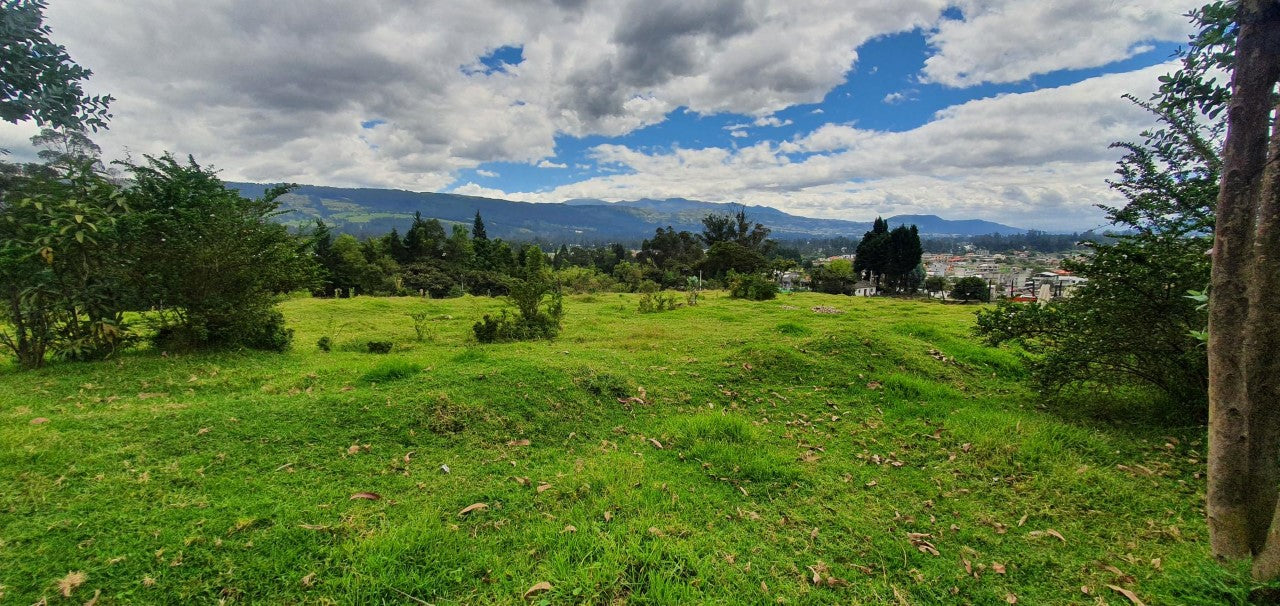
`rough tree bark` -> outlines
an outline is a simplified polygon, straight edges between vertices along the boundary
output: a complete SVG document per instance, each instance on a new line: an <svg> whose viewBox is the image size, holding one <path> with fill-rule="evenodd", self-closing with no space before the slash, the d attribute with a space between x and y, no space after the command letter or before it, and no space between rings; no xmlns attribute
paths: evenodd
<svg viewBox="0 0 1280 606"><path fill-rule="evenodd" d="M1280 510L1276 501L1280 484L1280 305L1280 148L1280 132L1276 132L1276 88L1280 75L1280 0L1241 0L1236 21L1239 26L1221 184L1217 206L1209 314L1210 441L1207 512L1213 553L1222 560L1253 558L1253 575L1259 579L1280 578Z"/></svg>

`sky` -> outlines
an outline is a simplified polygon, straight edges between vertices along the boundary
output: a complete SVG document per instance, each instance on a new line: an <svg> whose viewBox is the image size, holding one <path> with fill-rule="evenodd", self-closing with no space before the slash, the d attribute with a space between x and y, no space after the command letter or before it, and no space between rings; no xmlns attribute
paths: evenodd
<svg viewBox="0 0 1280 606"><path fill-rule="evenodd" d="M951 219L981 218L1034 229L1073 230L1106 226L1098 205L1119 202L1106 183L1120 154L1109 143L1137 140L1153 119L1121 95L1149 96L1192 30L1184 14L1199 3L1182 0L420 0L201 0L54 0L45 13L54 39L94 73L87 90L116 96L110 129L93 136L109 159L171 152L219 169L226 180L438 191L535 202L590 198L610 201L670 197L771 206L798 215L865 221L879 215L934 214ZM0 123L0 145L21 159L35 126Z"/></svg>

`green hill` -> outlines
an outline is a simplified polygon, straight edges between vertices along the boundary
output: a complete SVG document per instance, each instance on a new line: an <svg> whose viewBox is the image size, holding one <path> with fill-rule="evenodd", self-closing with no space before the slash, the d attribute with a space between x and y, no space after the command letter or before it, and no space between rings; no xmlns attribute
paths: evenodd
<svg viewBox="0 0 1280 606"><path fill-rule="evenodd" d="M679 230L701 231L701 220L706 214L731 212L729 205L679 199L649 200L609 203L598 200L573 200L563 203L537 204L442 193L423 193L384 189L335 188L302 185L282 198L282 223L301 227L321 218L339 231L360 235L380 235L396 228L404 232L416 211L425 217L469 225L477 211L483 215L490 236L527 241L537 239L559 243L594 243L612 241L639 241L652 235L656 229L672 226ZM859 237L872 226L867 222L801 217L763 206L746 207L751 218L772 228L774 237L784 239L843 236ZM919 223L924 234L955 235L1018 234L1027 231L982 220L949 221L929 214L888 218L890 224ZM227 183L251 198L261 195L269 185L245 183Z"/></svg>

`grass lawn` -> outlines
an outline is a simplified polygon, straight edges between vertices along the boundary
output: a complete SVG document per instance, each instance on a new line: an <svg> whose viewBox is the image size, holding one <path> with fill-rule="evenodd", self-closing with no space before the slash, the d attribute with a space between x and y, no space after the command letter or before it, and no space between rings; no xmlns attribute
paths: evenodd
<svg viewBox="0 0 1280 606"><path fill-rule="evenodd" d="M166 356L140 350L108 363L56 364L35 373L0 369L0 604L232 603L983 604L1130 604L1126 591L1149 604L1241 603L1249 588L1241 571L1210 564L1203 510L1204 428L1139 427L1067 419L1038 406L1014 354L979 346L969 335L974 307L807 294L751 303L712 293L698 307L639 315L634 294L567 297L565 330L556 341L480 346L470 338L470 324L502 303L480 297L431 302L412 298L294 299L281 307L298 336L288 354L232 353ZM394 341L392 354L365 354L368 340ZM429 313L423 342L415 339L413 312ZM329 354L314 346L323 335L335 343ZM815 314L818 304L839 308L843 314Z"/></svg>

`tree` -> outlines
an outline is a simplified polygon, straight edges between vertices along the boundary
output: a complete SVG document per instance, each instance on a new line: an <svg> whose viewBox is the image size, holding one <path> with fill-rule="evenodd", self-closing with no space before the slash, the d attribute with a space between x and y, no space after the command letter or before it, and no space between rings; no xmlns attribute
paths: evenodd
<svg viewBox="0 0 1280 606"><path fill-rule="evenodd" d="M939 276L929 276L924 281L923 285L926 292L931 296L935 293L943 293L945 299L945 294L947 290L947 281L945 277Z"/></svg>
<svg viewBox="0 0 1280 606"><path fill-rule="evenodd" d="M48 352L69 359L103 358L117 350L127 336L119 270L118 240L114 236L115 223L125 212L119 189L92 168L95 162L89 161L65 167L28 167L25 172L9 165L0 183L0 299L0 343L13 353L21 369L43 367Z"/></svg>
<svg viewBox="0 0 1280 606"><path fill-rule="evenodd" d="M1257 580L1280 578L1280 509L1277 498L1280 485L1280 358L1280 309L1274 304L1280 277L1275 265L1280 259L1280 133L1276 133L1276 88L1280 80L1280 2L1273 0L1243 0L1237 5L1236 36L1222 175L1217 203L1209 304L1209 410L1210 426L1207 514L1214 556L1230 560L1253 558L1252 573Z"/></svg>
<svg viewBox="0 0 1280 606"><path fill-rule="evenodd" d="M882 277L887 271L890 256L888 228L887 222L878 217L874 221L872 230L865 233L855 250L854 269L860 277L874 282L878 289Z"/></svg>
<svg viewBox="0 0 1280 606"><path fill-rule="evenodd" d="M488 240L486 229L482 218L478 210L477 210L474 218L472 232L472 238L475 240Z"/></svg>
<svg viewBox="0 0 1280 606"><path fill-rule="evenodd" d="M82 83L92 75L91 71L74 63L63 46L49 40L51 30L44 22L43 12L47 5L46 0L0 0L0 118L11 123L33 120L39 125L80 130L105 128L110 117L108 107L113 98L108 95L90 96L84 92Z"/></svg>
<svg viewBox="0 0 1280 606"><path fill-rule="evenodd" d="M953 299L957 299L963 301L988 301L990 297L990 290L986 281L979 277L967 277L959 279L955 282L951 290L950 295Z"/></svg>
<svg viewBox="0 0 1280 606"><path fill-rule="evenodd" d="M1187 297L1188 291L1204 289L1209 280L1209 250L1214 229L1213 212L1222 162L1218 156L1221 104L1228 97L1213 80L1213 71L1229 69L1234 41L1231 4L1213 3L1192 14L1200 32L1183 55L1181 69L1162 78L1159 90L1148 102L1131 99L1157 116L1158 127L1142 133L1143 141L1114 144L1125 151L1110 185L1127 199L1124 207L1103 207L1112 223L1126 229L1106 242L1088 243L1089 256L1063 265L1088 281L1067 297L1036 306L1006 303L978 313L977 329L992 344L1014 341L1032 353L1031 374L1043 391L1055 391L1071 386L1131 386L1155 388L1169 408L1182 415L1203 415L1208 375L1206 351L1196 334L1203 331L1206 317L1198 302Z"/></svg>
<svg viewBox="0 0 1280 606"><path fill-rule="evenodd" d="M154 311L156 345L166 348L199 348L217 346L241 346L279 351L287 347L293 333L284 327L283 315L273 309L277 294L314 285L316 272L306 241L292 237L284 226L271 220L279 205L278 198L289 190L288 186L271 188L261 199L250 200L224 185L212 170L200 166L190 156L184 165L168 154L160 157L145 156L145 164L125 164L134 182L125 195L130 212L117 221L134 308Z"/></svg>
<svg viewBox="0 0 1280 606"><path fill-rule="evenodd" d="M771 230L758 222L753 223L742 207L738 207L737 212L730 214L708 214L702 220L704 227L701 238L708 247L714 247L717 243L732 242L765 256L772 248L775 243L767 238Z"/></svg>

